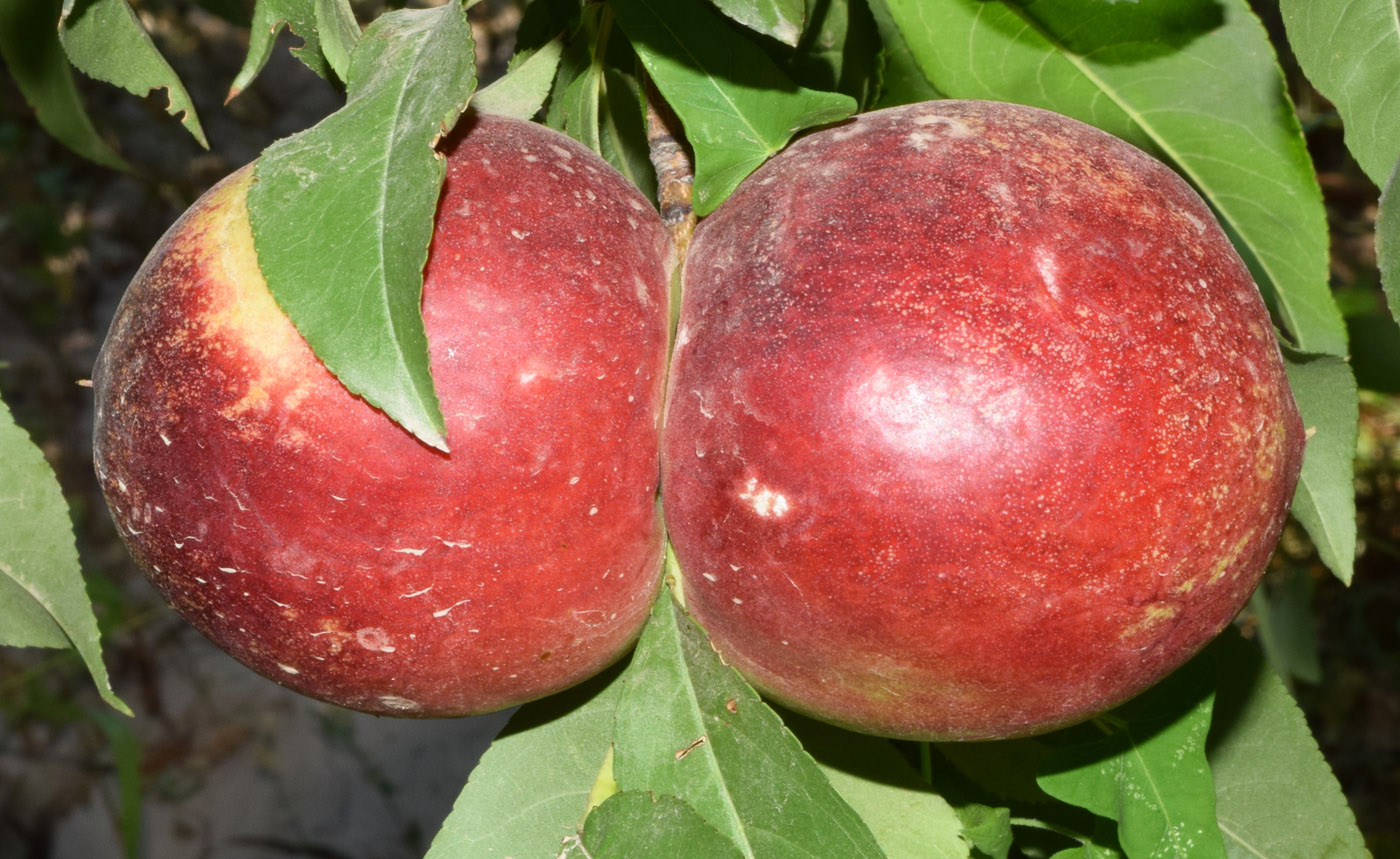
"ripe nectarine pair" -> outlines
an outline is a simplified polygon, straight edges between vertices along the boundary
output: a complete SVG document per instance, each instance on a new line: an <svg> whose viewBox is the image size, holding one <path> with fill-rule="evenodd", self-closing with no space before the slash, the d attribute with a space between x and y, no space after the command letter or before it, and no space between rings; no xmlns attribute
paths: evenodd
<svg viewBox="0 0 1400 859"><path fill-rule="evenodd" d="M943 101L879 111L803 137L748 178L694 233L677 330L668 356L670 244L653 207L590 150L536 124L471 114L442 147L449 166L426 272L422 308L451 453L428 448L339 385L276 306L256 265L245 204L251 171L238 172L195 204L154 249L122 303L96 369L96 468L124 539L158 591L199 629L254 670L309 695L368 712L421 716L481 713L546 695L587 678L621 656L635 639L658 589L663 544L658 485L689 608L727 661L776 701L858 731L925 739L1006 737L1077 722L1138 692L1184 661L1229 622L1255 585L1281 528L1300 465L1303 437L1266 310L1245 268L1203 202L1168 168L1115 138L1049 112L995 103Z"/></svg>

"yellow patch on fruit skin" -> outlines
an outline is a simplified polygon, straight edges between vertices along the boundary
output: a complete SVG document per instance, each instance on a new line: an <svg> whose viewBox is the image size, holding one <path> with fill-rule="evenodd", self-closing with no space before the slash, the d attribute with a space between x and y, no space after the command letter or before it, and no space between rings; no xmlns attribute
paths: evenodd
<svg viewBox="0 0 1400 859"><path fill-rule="evenodd" d="M204 232L209 255L209 305L198 318L205 342L221 344L238 370L246 373L248 386L240 398L220 412L233 421L276 405L292 411L303 401L326 371L312 356L304 340L276 302L256 262L256 256L245 198L252 181L252 171L246 168L216 190L207 200L196 228Z"/></svg>
<svg viewBox="0 0 1400 859"><path fill-rule="evenodd" d="M1156 629L1177 615L1181 609L1178 605L1159 603L1150 606L1144 611L1143 616L1140 620L1124 628L1119 635L1120 640L1126 641L1139 637Z"/></svg>

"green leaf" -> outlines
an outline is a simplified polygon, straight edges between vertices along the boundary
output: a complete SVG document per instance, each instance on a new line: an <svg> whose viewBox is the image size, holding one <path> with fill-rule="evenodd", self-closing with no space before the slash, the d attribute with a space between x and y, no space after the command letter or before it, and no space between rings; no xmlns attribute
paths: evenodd
<svg viewBox="0 0 1400 859"><path fill-rule="evenodd" d="M852 859L883 856L866 825L842 799L775 714L739 676L719 659L702 630L675 604L668 588L660 595L628 669L616 719L614 772L620 788L679 796L739 848L743 857L827 859L834 856Z"/></svg>
<svg viewBox="0 0 1400 859"><path fill-rule="evenodd" d="M424 859L497 859L558 856L562 840L575 833L585 812L590 790L609 749L614 715L621 692L620 670L614 669L582 685L543 700L525 705L512 716L507 728L483 754Z"/></svg>
<svg viewBox="0 0 1400 859"><path fill-rule="evenodd" d="M351 58L347 105L314 127L269 146L257 163L247 201L259 264L274 297L323 362L351 392L360 395L426 443L445 450L444 425L432 383L420 307L423 274L445 165L432 147L443 129L451 127L466 105L475 82L470 25L460 2L434 8L388 12L374 21L361 37Z"/></svg>
<svg viewBox="0 0 1400 859"><path fill-rule="evenodd" d="M879 31L866 3L861 0L809 0L807 28L793 53L781 65L794 81L811 89L842 92L853 97L859 105L869 105L877 91L882 48Z"/></svg>
<svg viewBox="0 0 1400 859"><path fill-rule="evenodd" d="M82 576L67 504L52 469L22 428L15 424L7 406L0 400L0 645L31 647L75 648L85 663L104 701L128 717L133 712L113 691L102 659L99 631Z"/></svg>
<svg viewBox="0 0 1400 859"><path fill-rule="evenodd" d="M585 8L561 58L547 117L547 125L572 137L596 152L601 150L599 131L599 102L603 81L603 61L612 27L611 9L601 4L591 4Z"/></svg>
<svg viewBox="0 0 1400 859"><path fill-rule="evenodd" d="M314 12L317 32L325 58L337 76L343 81L348 79L353 48L362 34L348 0L314 0Z"/></svg>
<svg viewBox="0 0 1400 859"><path fill-rule="evenodd" d="M856 101L845 95L815 91L796 86L757 45L743 38L700 0L611 0L617 19L657 88L676 112L695 155L694 211L701 216L713 211L749 173L782 148L798 130L843 119L856 110Z"/></svg>
<svg viewBox="0 0 1400 859"><path fill-rule="evenodd" d="M870 0L869 7L878 29L883 47L881 52L880 85L874 107L881 108L938 99L946 97L937 90L925 75L901 29L884 0Z"/></svg>
<svg viewBox="0 0 1400 859"><path fill-rule="evenodd" d="M1391 314L1394 319L1400 319L1400 159L1396 164L1382 191L1377 215L1375 240L1378 265L1382 284L1385 290Z"/></svg>
<svg viewBox="0 0 1400 859"><path fill-rule="evenodd" d="M1400 155L1400 13L1394 0L1280 0L1279 5L1292 51L1312 84L1334 104L1343 122L1346 144L1364 171L1378 187L1384 185Z"/></svg>
<svg viewBox="0 0 1400 859"><path fill-rule="evenodd" d="M168 113L177 117L201 146L208 148L208 143L188 93L174 71L161 55L125 0L64 0L59 26L60 40L72 64L91 77L111 83L143 98L156 89L166 89L168 96Z"/></svg>
<svg viewBox="0 0 1400 859"><path fill-rule="evenodd" d="M1277 579L1273 575L1252 595L1249 605L1257 631L1256 635L1266 654L1270 664L1282 678L1296 677L1308 683L1321 683L1323 678L1319 655L1315 618L1312 609L1314 584L1311 572L1306 566L1288 564Z"/></svg>
<svg viewBox="0 0 1400 859"><path fill-rule="evenodd" d="M889 740L853 733L793 713L783 713L783 721L815 760L833 787L864 821L889 859L966 859L971 853L964 838L962 821L947 800L932 791Z"/></svg>
<svg viewBox="0 0 1400 859"><path fill-rule="evenodd" d="M557 37L524 58L512 63L505 75L476 93L472 101L474 107L481 111L527 120L533 118L543 106L551 88L563 48L562 38Z"/></svg>
<svg viewBox="0 0 1400 859"><path fill-rule="evenodd" d="M980 852L994 859L1007 859L1013 844L1013 834L1009 807L993 807L975 803L959 807L957 811L963 826L964 836L970 844Z"/></svg>
<svg viewBox="0 0 1400 859"><path fill-rule="evenodd" d="M1084 4L1078 0L1032 0L1023 4L977 0L874 0L897 26L925 78L949 97L1013 101L1044 107L1103 128L1171 162L1215 209L1292 337L1306 351L1346 355L1345 327L1328 287L1328 236L1320 189L1267 34L1244 0L1142 0L1133 4Z"/></svg>
<svg viewBox="0 0 1400 859"><path fill-rule="evenodd" d="M722 835L682 799L668 795L655 796L643 791L625 791L613 795L588 815L583 829L582 840L591 859L739 859L741 855L734 843Z"/></svg>
<svg viewBox="0 0 1400 859"><path fill-rule="evenodd" d="M1369 855L1338 782L1320 752L1303 715L1276 675L1269 670L1257 650L1232 630L1228 630L1214 646L1219 658L1219 680L1213 723L1206 748L1214 779L1217 817L1230 859L1352 859Z"/></svg>
<svg viewBox="0 0 1400 859"><path fill-rule="evenodd" d="M806 12L805 0L709 0L713 5L728 18L754 31L790 46L796 46L802 36Z"/></svg>
<svg viewBox="0 0 1400 859"><path fill-rule="evenodd" d="M656 201L658 194L655 168L651 161L641 84L634 76L610 64L605 66L601 101L599 107L599 140L603 157L639 188L649 200ZM627 67L637 67L636 59L623 39L615 39L611 50L617 52L626 47L632 61Z"/></svg>
<svg viewBox="0 0 1400 859"><path fill-rule="evenodd" d="M89 119L78 94L71 67L60 43L56 26L61 10L61 0L0 0L0 55L19 89L41 126L58 141L83 157L113 169L128 170L130 166L103 141Z"/></svg>
<svg viewBox="0 0 1400 859"><path fill-rule="evenodd" d="M1286 348L1284 355L1288 378L1309 436L1301 474L1292 504L1292 513L1303 526L1314 543L1324 563L1344 582L1351 583L1357 540L1356 513L1353 474L1359 420L1358 391L1350 367L1344 360L1329 356L1306 355Z"/></svg>
<svg viewBox="0 0 1400 859"><path fill-rule="evenodd" d="M320 77L330 80L334 74L323 52L317 30L314 0L256 0L250 31L249 46L243 65L230 86L226 101L236 98L261 72L271 55L278 34L285 26L304 41L301 47L291 49L291 53Z"/></svg>
<svg viewBox="0 0 1400 859"><path fill-rule="evenodd" d="M1170 857L1189 859L1224 856L1224 847L1215 817L1213 786L1204 748L1210 723L1216 668L1213 652L1207 651L1145 693L1093 722L1103 735L1077 739L1093 730L1060 732L1046 739L1060 746L1043 761L1038 783L1050 795L1118 822L1118 840L1129 858Z"/></svg>

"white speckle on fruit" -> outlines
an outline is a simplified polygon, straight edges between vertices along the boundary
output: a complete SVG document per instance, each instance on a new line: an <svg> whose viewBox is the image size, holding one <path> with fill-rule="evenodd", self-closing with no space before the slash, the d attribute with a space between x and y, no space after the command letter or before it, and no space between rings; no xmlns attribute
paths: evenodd
<svg viewBox="0 0 1400 859"><path fill-rule="evenodd" d="M913 118L913 124L931 129L935 128L945 136L956 139L961 139L975 136L975 130L965 123L955 118L933 114L924 114Z"/></svg>
<svg viewBox="0 0 1400 859"><path fill-rule="evenodd" d="M510 233L516 240L523 240L531 234L530 231L527 231L515 229L511 229Z"/></svg>
<svg viewBox="0 0 1400 859"><path fill-rule="evenodd" d="M457 607L466 603L470 602L470 599L463 599L444 608L435 611L431 614L435 618L440 618L445 616Z"/></svg>
<svg viewBox="0 0 1400 859"><path fill-rule="evenodd" d="M717 582L718 578L714 574L706 572L702 574L702 577L711 582Z"/></svg>
<svg viewBox="0 0 1400 859"><path fill-rule="evenodd" d="M431 585L410 593L401 594L399 598L414 598L428 593L434 589Z"/></svg>
<svg viewBox="0 0 1400 859"><path fill-rule="evenodd" d="M392 551L396 553L409 554L416 556L421 556L426 552L426 548L397 548Z"/></svg>
<svg viewBox="0 0 1400 859"><path fill-rule="evenodd" d="M589 508L588 515L593 516L598 513L598 508L595 506Z"/></svg>
<svg viewBox="0 0 1400 859"><path fill-rule="evenodd" d="M392 643L392 639L388 633L381 628L373 627L367 627L357 630L355 634L356 642L363 648L367 650L390 653L396 650Z"/></svg>
<svg viewBox="0 0 1400 859"><path fill-rule="evenodd" d="M226 573L233 574L239 572L238 568L234 567L218 567L217 569L221 572Z"/></svg>
<svg viewBox="0 0 1400 859"><path fill-rule="evenodd" d="M170 446L172 443L170 439L163 432L157 434L165 446Z"/></svg>
<svg viewBox="0 0 1400 859"><path fill-rule="evenodd" d="M333 500L340 502L345 502L348 498L344 496L339 496L332 493L330 496Z"/></svg>
<svg viewBox="0 0 1400 859"><path fill-rule="evenodd" d="M296 675L300 673L298 669L292 666L281 663L277 663L278 667L284 672L292 675Z"/></svg>
<svg viewBox="0 0 1400 859"><path fill-rule="evenodd" d="M518 380L521 385L526 385L535 380L539 376L538 372L530 371L519 373Z"/></svg>
<svg viewBox="0 0 1400 859"><path fill-rule="evenodd" d="M786 496L767 487L761 485L756 477L748 478L743 490L739 493L738 497L749 505L757 515L766 518L781 518L790 510L790 504Z"/></svg>
<svg viewBox="0 0 1400 859"><path fill-rule="evenodd" d="M572 476L569 481L569 485L575 485L580 482L580 476Z"/></svg>
<svg viewBox="0 0 1400 859"><path fill-rule="evenodd" d="M451 548L456 548L460 549L471 548L473 544L467 541L457 541L449 540L439 537L435 537L445 546Z"/></svg>
<svg viewBox="0 0 1400 859"><path fill-rule="evenodd" d="M743 600L738 597L732 597L732 602L736 605L743 605Z"/></svg>
<svg viewBox="0 0 1400 859"><path fill-rule="evenodd" d="M1058 281L1058 264L1052 252L1044 248L1037 248L1033 253L1034 261L1048 293L1057 302L1062 301L1062 296Z"/></svg>
<svg viewBox="0 0 1400 859"><path fill-rule="evenodd" d="M392 709L401 710L412 710L419 709L421 705L419 703L405 697L394 695L384 695L379 697L379 702L384 706Z"/></svg>
<svg viewBox="0 0 1400 859"><path fill-rule="evenodd" d="M567 149L558 145L550 144L550 148L560 159L571 160L574 155Z"/></svg>

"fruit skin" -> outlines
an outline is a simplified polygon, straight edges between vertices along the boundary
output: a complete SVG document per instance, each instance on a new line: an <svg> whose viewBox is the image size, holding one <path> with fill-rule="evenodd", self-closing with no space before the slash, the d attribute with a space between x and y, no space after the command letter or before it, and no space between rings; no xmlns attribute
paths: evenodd
<svg viewBox="0 0 1400 859"><path fill-rule="evenodd" d="M496 710L571 686L609 665L636 639L658 587L662 540L656 502L659 432L669 314L670 243L656 213L636 189L588 149L540 125L470 113L445 143L448 171L425 275L423 306L432 369L446 424L450 456L422 444L335 381L276 306L255 264L244 199L252 171L241 169L203 197L163 236L125 295L94 370L96 470L122 537L157 590L202 633L257 672L307 695L366 712L410 716L464 715Z"/></svg>
<svg viewBox="0 0 1400 859"><path fill-rule="evenodd" d="M1253 590L1279 535L1299 472L1305 437L1265 307L1243 264L1201 200L1170 169L1116 138L1044 110L995 103L943 101L883 110L805 137L757 171L697 229L688 257L663 442L663 501L690 608L724 658L770 697L799 711L861 732L929 740L997 738L1031 734L1074 723L1124 701L1184 662L1229 622Z"/></svg>

